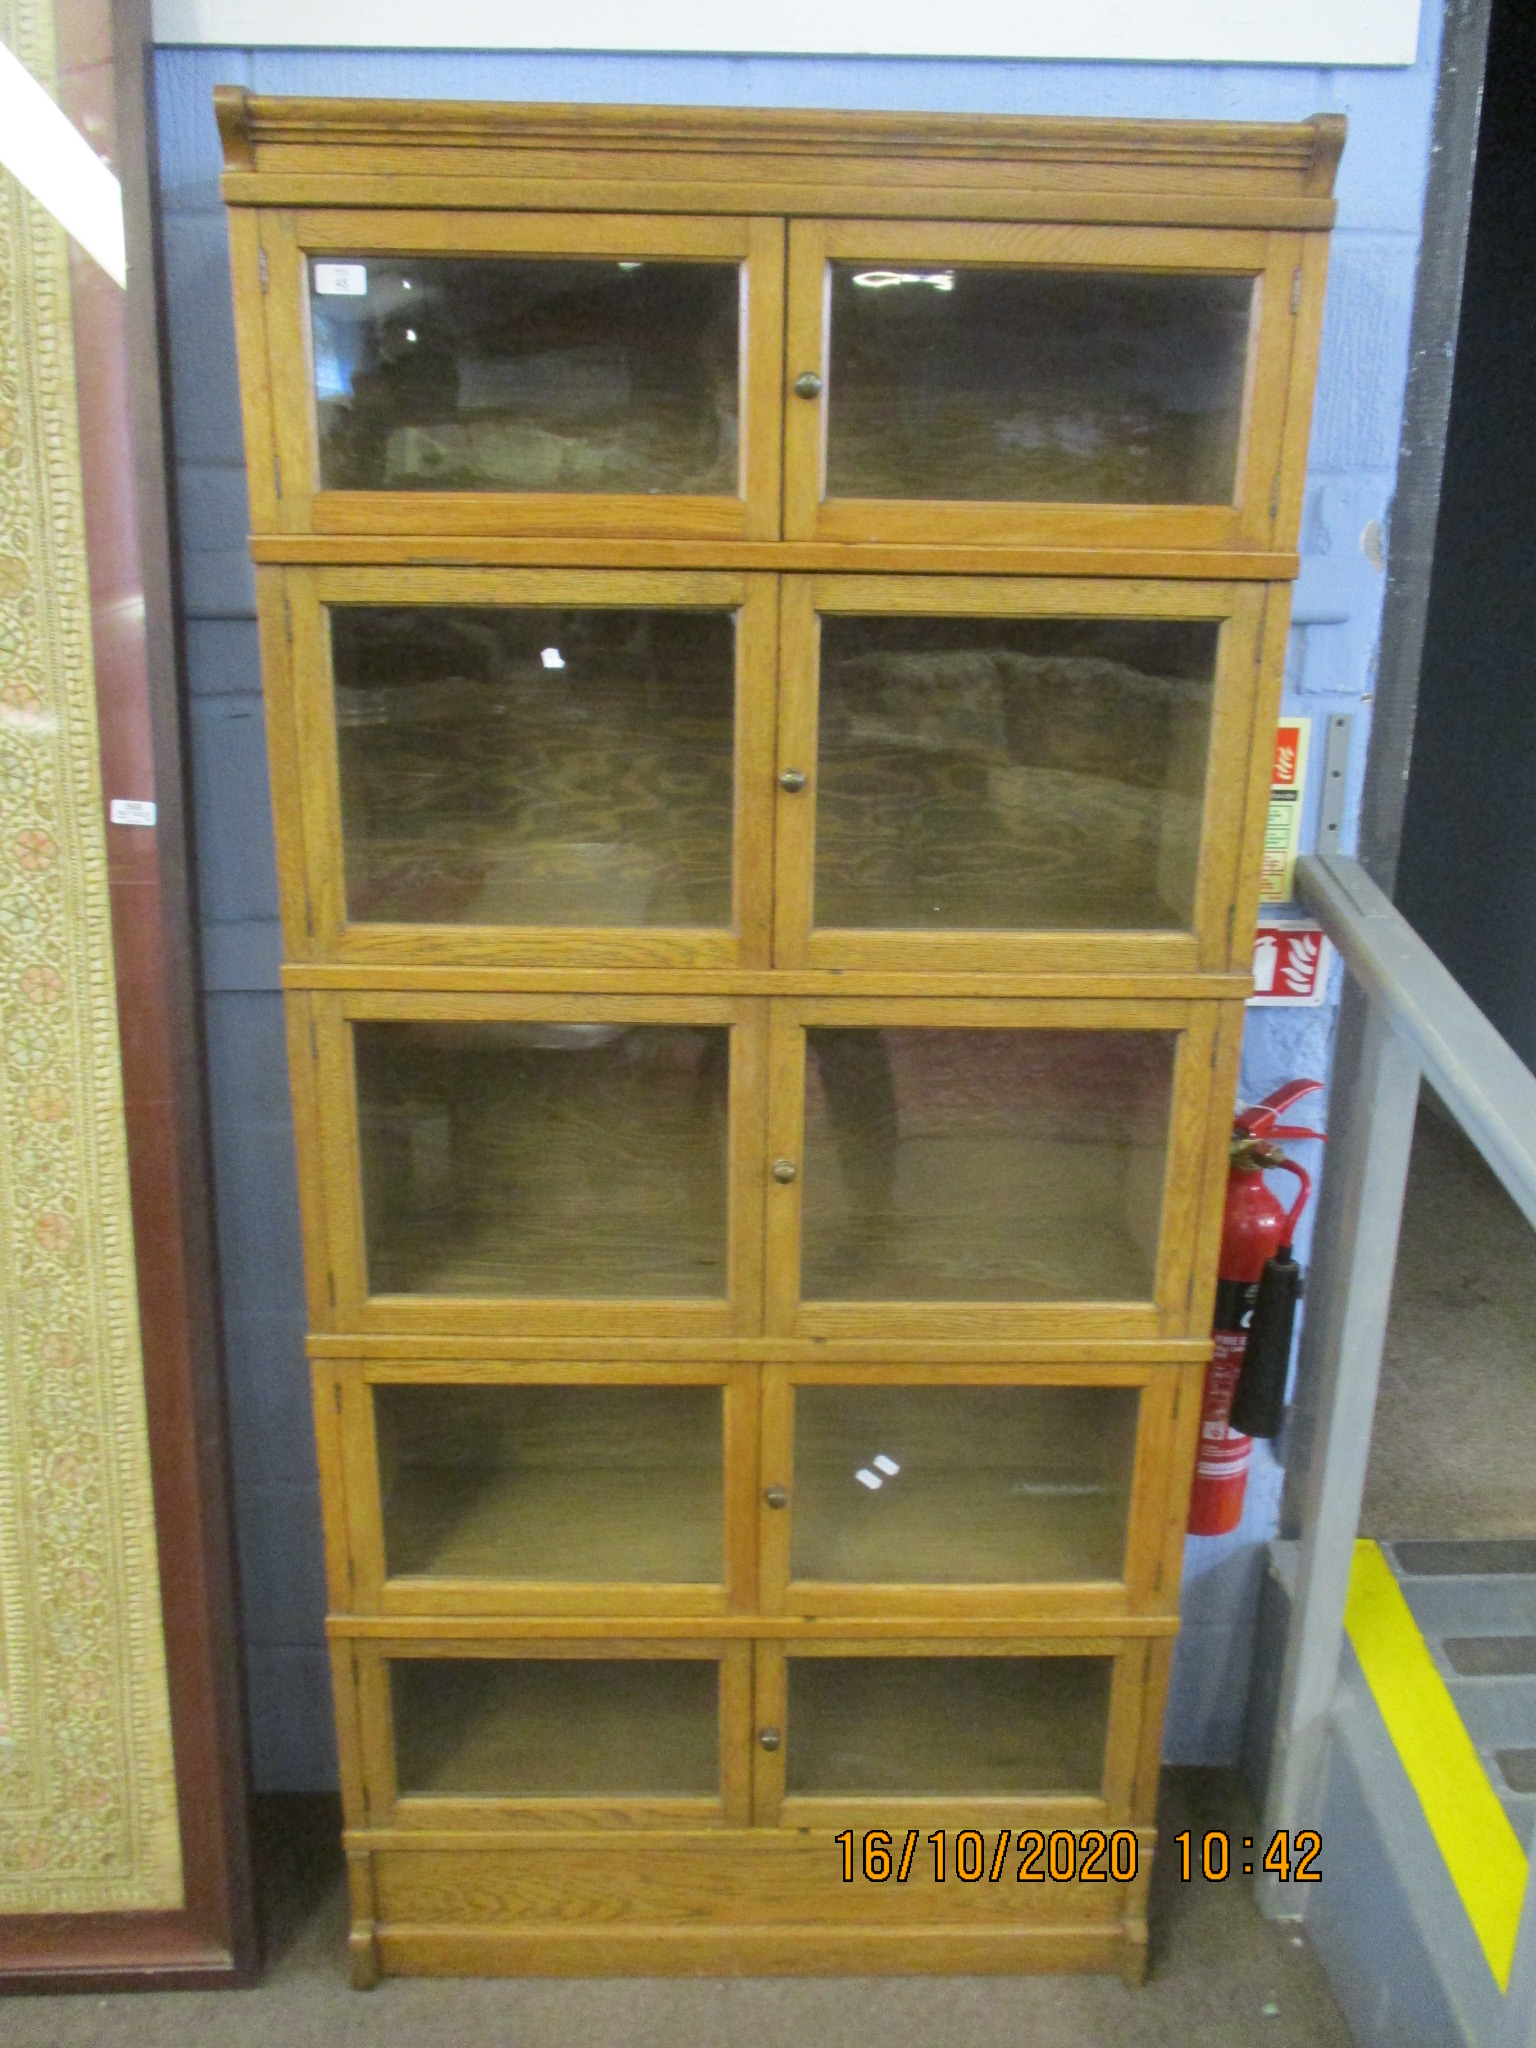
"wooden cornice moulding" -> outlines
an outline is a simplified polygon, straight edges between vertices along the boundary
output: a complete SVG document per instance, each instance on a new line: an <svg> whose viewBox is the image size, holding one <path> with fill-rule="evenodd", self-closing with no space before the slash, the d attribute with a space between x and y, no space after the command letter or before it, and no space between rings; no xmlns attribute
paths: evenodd
<svg viewBox="0 0 1536 2048"><path fill-rule="evenodd" d="M1293 125L1000 116L272 97L220 85L214 97L225 156L224 197L234 204L409 206L548 205L558 185L566 203L623 210L754 210L809 215L856 212L953 215L959 198L974 212L1066 220L1122 220L1327 228L1334 218L1333 183L1346 132L1345 118L1327 113Z"/></svg>

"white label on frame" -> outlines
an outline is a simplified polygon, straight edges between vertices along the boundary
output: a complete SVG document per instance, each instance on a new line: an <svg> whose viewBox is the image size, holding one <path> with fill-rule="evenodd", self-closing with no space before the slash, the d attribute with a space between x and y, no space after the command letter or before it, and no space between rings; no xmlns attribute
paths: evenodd
<svg viewBox="0 0 1536 2048"><path fill-rule="evenodd" d="M120 799L111 799L109 810L110 822L114 824L141 827L155 827L157 820L157 806L153 801Z"/></svg>
<svg viewBox="0 0 1536 2048"><path fill-rule="evenodd" d="M358 263L316 263L313 271L315 291L319 296L366 296L368 288L366 265Z"/></svg>

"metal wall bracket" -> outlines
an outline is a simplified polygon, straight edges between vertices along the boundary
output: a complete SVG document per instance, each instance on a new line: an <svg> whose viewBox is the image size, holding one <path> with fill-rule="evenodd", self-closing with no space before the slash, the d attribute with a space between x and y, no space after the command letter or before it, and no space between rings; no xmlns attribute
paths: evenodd
<svg viewBox="0 0 1536 2048"><path fill-rule="evenodd" d="M1352 714L1334 714L1327 720L1323 762L1323 777L1316 831L1316 851L1323 855L1341 852L1347 787L1347 773L1353 723Z"/></svg>

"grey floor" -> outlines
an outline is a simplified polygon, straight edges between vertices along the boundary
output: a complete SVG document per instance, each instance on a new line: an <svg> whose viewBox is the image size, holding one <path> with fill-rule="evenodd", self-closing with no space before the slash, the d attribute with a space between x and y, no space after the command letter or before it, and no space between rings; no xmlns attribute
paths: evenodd
<svg viewBox="0 0 1536 2048"><path fill-rule="evenodd" d="M0 2002L0 2040L14 2048L317 2048L320 2043L389 2044L389 2048L471 2048L471 2044L516 2044L516 2048L724 2048L804 2048L992 2048L1247 2048L1348 2048L1350 2038L1316 1960L1295 1931L1262 1921L1245 1880L1179 1882L1175 1854L1162 1856L1153 1880L1151 1980L1134 1992L1113 1978L467 1981L387 1980L369 1995L350 1992L344 1976L345 1895L335 1842L336 1816L325 1801L262 1801L262 1877L269 1960L261 1986L248 1992L28 1998ZM1165 1774L1161 1820L1165 1842L1185 1827L1253 1834L1254 1818L1234 1774L1172 1770Z"/></svg>
<svg viewBox="0 0 1536 2048"><path fill-rule="evenodd" d="M1378 1537L1527 1537L1536 1535L1536 1236L1467 1140L1432 1101L1426 1101L1417 1123L1361 1525L1362 1533Z"/></svg>

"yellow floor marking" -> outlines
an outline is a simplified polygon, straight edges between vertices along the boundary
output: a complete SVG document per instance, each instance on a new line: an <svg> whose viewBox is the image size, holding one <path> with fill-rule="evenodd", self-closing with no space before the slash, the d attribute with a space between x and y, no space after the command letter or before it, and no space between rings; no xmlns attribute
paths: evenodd
<svg viewBox="0 0 1536 2048"><path fill-rule="evenodd" d="M1527 1858L1484 1769L1387 1560L1374 1540L1356 1541L1346 1612L1346 1629L1373 1696L1501 1992L1507 1988L1527 1874Z"/></svg>

